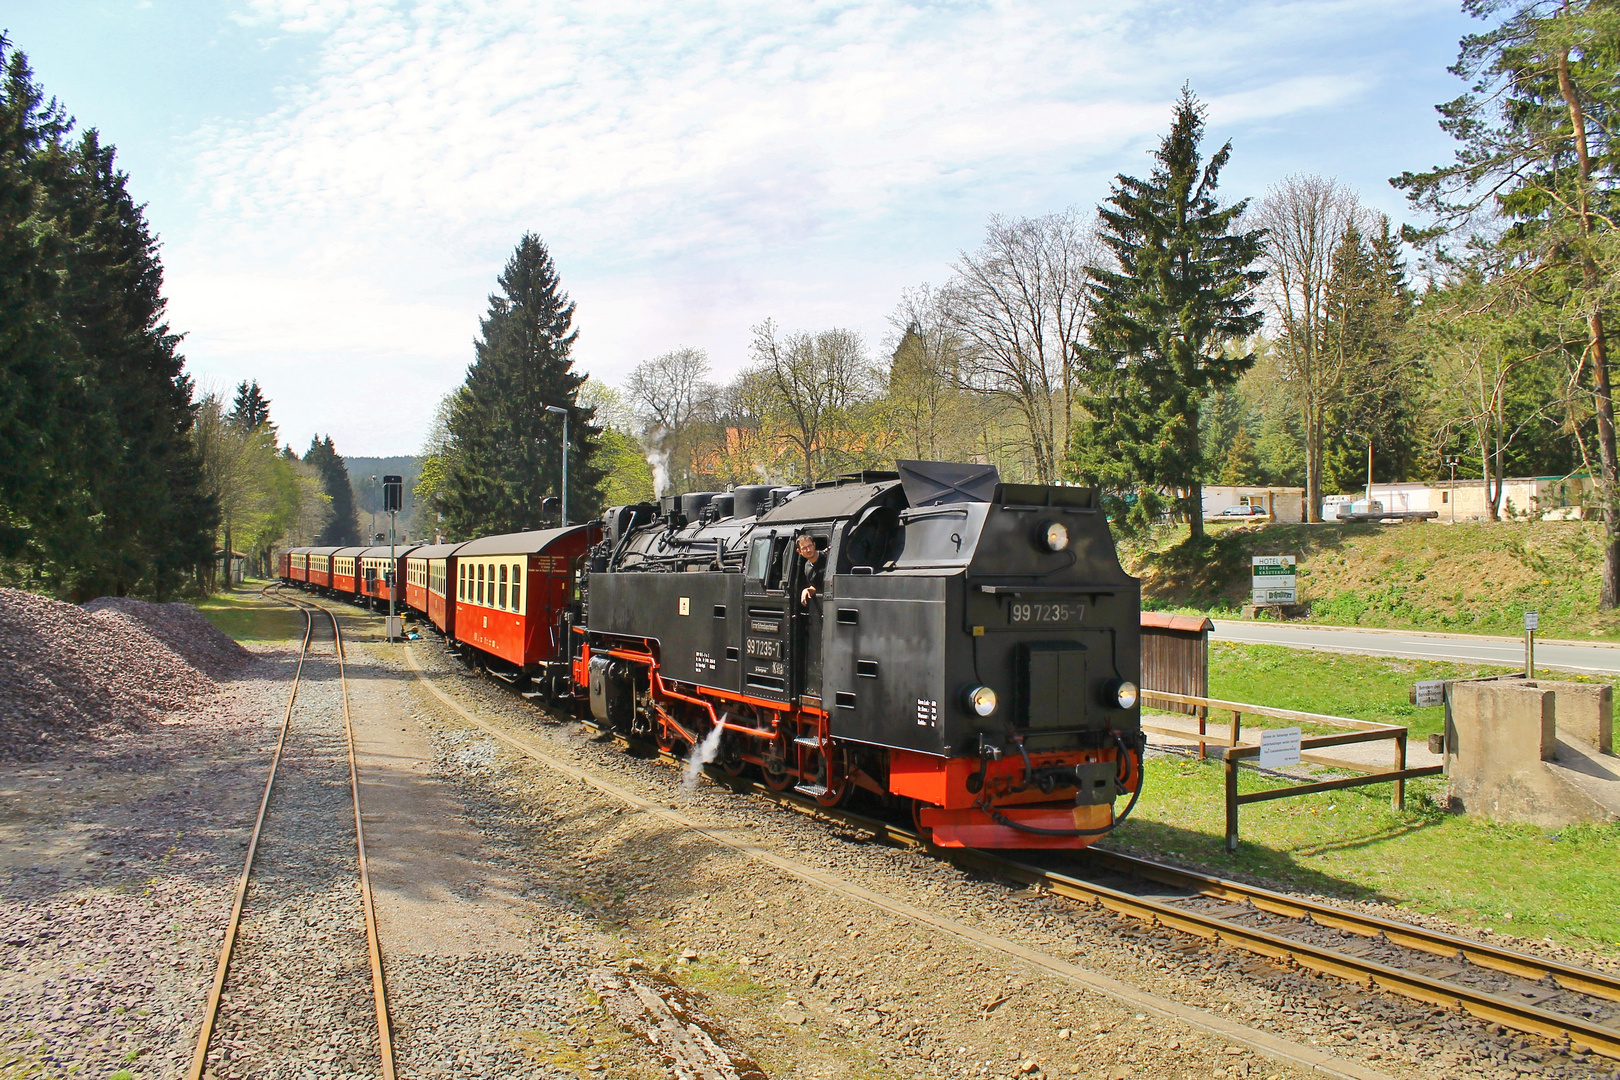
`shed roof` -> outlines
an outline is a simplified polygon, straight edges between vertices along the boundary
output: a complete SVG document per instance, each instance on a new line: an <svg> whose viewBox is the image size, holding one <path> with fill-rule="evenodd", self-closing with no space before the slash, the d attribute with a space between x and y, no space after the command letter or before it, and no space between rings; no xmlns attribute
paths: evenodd
<svg viewBox="0 0 1620 1080"><path fill-rule="evenodd" d="M1144 628L1162 629L1190 633L1204 633L1214 628L1213 621L1203 616L1178 615L1169 613L1142 611L1140 615L1140 626Z"/></svg>

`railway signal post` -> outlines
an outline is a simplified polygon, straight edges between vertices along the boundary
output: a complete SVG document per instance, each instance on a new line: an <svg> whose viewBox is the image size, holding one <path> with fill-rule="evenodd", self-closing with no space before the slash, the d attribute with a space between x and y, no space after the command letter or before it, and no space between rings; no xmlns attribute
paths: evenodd
<svg viewBox="0 0 1620 1080"><path fill-rule="evenodd" d="M384 475L383 480L383 502L390 519L389 542L390 554L385 584L388 590L389 600L387 634L389 641L394 640L397 628L395 609L395 580L397 576L397 561L395 553L396 539L396 516L402 505L403 478L398 475Z"/></svg>

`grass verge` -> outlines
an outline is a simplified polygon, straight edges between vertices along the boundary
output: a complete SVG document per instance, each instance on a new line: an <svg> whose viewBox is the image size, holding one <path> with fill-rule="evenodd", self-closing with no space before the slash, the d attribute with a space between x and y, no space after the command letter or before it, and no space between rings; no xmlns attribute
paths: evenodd
<svg viewBox="0 0 1620 1080"><path fill-rule="evenodd" d="M1239 851L1224 852L1223 768L1219 762L1158 758L1131 821L1110 839L1109 847L1146 857L1167 858L1208 871L1338 898L1383 902L1520 937L1544 937L1560 944L1620 955L1620 874L1615 871L1614 852L1620 849L1620 824L1587 824L1552 830L1534 826L1501 824L1444 811L1440 779L1409 782L1406 810L1393 810L1389 784L1308 795L1241 808ZM1246 771L1240 774L1240 791L1276 787L1277 781Z"/></svg>
<svg viewBox="0 0 1620 1080"><path fill-rule="evenodd" d="M295 609L264 600L258 593L264 582L248 582L227 591L213 595L195 603L199 611L221 631L239 642L281 642L302 634L303 618Z"/></svg>

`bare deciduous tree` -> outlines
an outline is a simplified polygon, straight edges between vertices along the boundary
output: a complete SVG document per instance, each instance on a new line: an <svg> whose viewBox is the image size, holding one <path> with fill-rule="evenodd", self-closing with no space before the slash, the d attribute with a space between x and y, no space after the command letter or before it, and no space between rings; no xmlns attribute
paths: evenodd
<svg viewBox="0 0 1620 1080"><path fill-rule="evenodd" d="M1278 369L1297 394L1304 435L1305 488L1308 521L1321 521L1326 412L1344 382L1346 352L1329 347L1331 315L1328 299L1334 253L1349 226L1365 214L1354 194L1335 180L1314 175L1292 175L1272 187L1256 209L1251 225L1267 230L1264 261L1268 275L1264 293L1277 329L1275 344Z"/></svg>
<svg viewBox="0 0 1620 1080"><path fill-rule="evenodd" d="M1083 338L1090 309L1086 268L1104 256L1090 220L1071 210L1034 219L991 216L984 245L973 254L962 253L953 268L957 273L943 291L944 308L968 345L961 368L963 386L975 392L1014 403L1028 426L1036 474L1042 484L1059 479L1068 448L1073 419L1071 345Z"/></svg>
<svg viewBox="0 0 1620 1080"><path fill-rule="evenodd" d="M793 446L803 461L802 481L809 484L823 478L837 467L874 451L867 441L877 430L865 430L859 411L873 400L876 380L860 333L836 328L815 333L799 332L779 338L777 325L770 319L754 328L753 357L761 372L768 377L774 394L773 409L781 415L780 437Z"/></svg>
<svg viewBox="0 0 1620 1080"><path fill-rule="evenodd" d="M669 477L683 490L690 485L692 474L693 443L691 427L715 391L709 381L710 367L706 352L700 349L682 347L639 364L632 372L626 387L626 393L632 405L640 414L643 424L642 438L650 460L663 465Z"/></svg>

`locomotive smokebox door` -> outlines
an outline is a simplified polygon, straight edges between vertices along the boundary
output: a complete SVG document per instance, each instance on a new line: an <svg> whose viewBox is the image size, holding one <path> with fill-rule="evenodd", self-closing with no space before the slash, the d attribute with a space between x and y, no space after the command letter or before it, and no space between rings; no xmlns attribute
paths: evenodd
<svg viewBox="0 0 1620 1080"><path fill-rule="evenodd" d="M1055 729L1072 730L1085 726L1087 709L1087 681L1086 646L1074 641L1021 642L1017 655L1021 712L1020 721L1029 729Z"/></svg>

